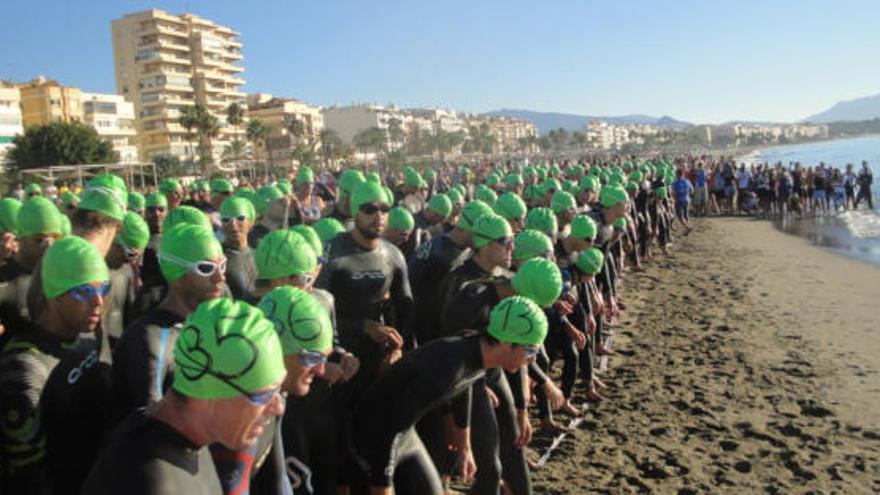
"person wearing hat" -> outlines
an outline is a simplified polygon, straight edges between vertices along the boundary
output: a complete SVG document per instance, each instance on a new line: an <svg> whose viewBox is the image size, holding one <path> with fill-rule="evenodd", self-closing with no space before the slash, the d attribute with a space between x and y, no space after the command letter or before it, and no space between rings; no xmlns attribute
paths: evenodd
<svg viewBox="0 0 880 495"><path fill-rule="evenodd" d="M39 184L35 183L30 183L24 189L26 198L31 198L37 196L42 196L43 192L42 188Z"/></svg>
<svg viewBox="0 0 880 495"><path fill-rule="evenodd" d="M41 289L46 300L46 307L37 321L23 322L0 355L0 436L0 451L4 460L4 488L11 493L32 493L77 492L98 452L99 444L95 441L107 426L106 392L95 340L79 336L94 332L99 325L104 301L110 289L108 270L103 258L93 245L80 237L72 236L53 243L42 258Z"/></svg>
<svg viewBox="0 0 880 495"><path fill-rule="evenodd" d="M13 265L11 262L15 255L18 249L17 234L18 214L22 204L19 200L12 198L4 198L0 200L0 283L10 280L7 268Z"/></svg>
<svg viewBox="0 0 880 495"><path fill-rule="evenodd" d="M473 224L478 217L492 213L491 208L481 201L471 201L462 209L459 220L452 230L445 234L433 237L419 248L409 262L410 281L415 301L416 314L420 315L420 324L415 326L419 342L425 342L436 337L441 331L441 319L444 294L441 290L441 283L449 273L463 264L472 254Z"/></svg>
<svg viewBox="0 0 880 495"><path fill-rule="evenodd" d="M518 233L524 229L523 223L526 215L527 209L525 202L515 193L509 191L500 195L493 208L496 213L508 220L514 233Z"/></svg>
<svg viewBox="0 0 880 495"><path fill-rule="evenodd" d="M219 211L222 204L225 200L231 196L234 188L232 182L223 177L213 178L210 184L210 194L211 192L210 202L211 212L215 212Z"/></svg>
<svg viewBox="0 0 880 495"><path fill-rule="evenodd" d="M500 368L515 372L534 359L547 331L546 316L535 303L521 296L513 296L500 301L492 311L488 327L477 329L480 333L437 340L419 347L382 374L358 406L353 418L354 452L364 470L360 484L369 486L373 494L409 493L430 494L444 493L440 476L414 426L440 403L452 402L454 447L457 453L461 476L468 483L478 471L470 444L471 435L467 405L473 385L484 376L487 369ZM497 493L498 485L471 487L477 493ZM487 433L474 431L475 436Z"/></svg>
<svg viewBox="0 0 880 495"><path fill-rule="evenodd" d="M589 216L585 214L580 214L573 217L570 227L568 236L557 240L554 250L555 257L557 262L561 268L566 268L574 262L578 254L585 249L591 247L596 236L597 230L594 220Z"/></svg>
<svg viewBox="0 0 880 495"><path fill-rule="evenodd" d="M322 197L315 193L315 179L313 170L310 167L304 166L299 170L294 182L295 184L295 192L294 199L295 203L298 207L303 223L311 225L320 219L324 210L326 205Z"/></svg>
<svg viewBox="0 0 880 495"><path fill-rule="evenodd" d="M551 197L551 209L557 218L557 228L563 238L567 233L572 219L577 212L577 203L573 195L564 191L558 191Z"/></svg>
<svg viewBox="0 0 880 495"><path fill-rule="evenodd" d="M415 253L421 245L430 240L431 235L428 231L416 226L413 216L406 208L400 207L395 207L390 210L388 220L388 224L383 234L383 238L398 248L403 254L405 259L409 260Z"/></svg>
<svg viewBox="0 0 880 495"><path fill-rule="evenodd" d="M65 215L72 216L72 215L78 206L81 200L79 196L71 191L68 191L61 195L61 203L63 207L63 212Z"/></svg>
<svg viewBox="0 0 880 495"><path fill-rule="evenodd" d="M427 191L428 185L419 173L412 167L406 167L404 171L404 183L402 189L404 196L400 203L404 207L414 215L424 210L426 203L425 191Z"/></svg>
<svg viewBox="0 0 880 495"><path fill-rule="evenodd" d="M111 362L111 353L115 348L125 326L133 320L135 298L140 288L140 260L149 240L149 227L141 216L133 212L128 212L123 222L123 227L105 259L110 270L111 290L105 302L105 309L102 319L102 361Z"/></svg>
<svg viewBox="0 0 880 495"><path fill-rule="evenodd" d="M139 215L143 216L145 211L145 196L138 192L129 192L127 198L128 210L136 213Z"/></svg>
<svg viewBox="0 0 880 495"><path fill-rule="evenodd" d="M225 282L226 260L219 242L211 231L203 226L185 223L181 223L166 231L162 238L158 257L162 274L167 282L167 293L158 305L149 310L125 328L114 355L113 370L114 394L118 407L125 412L154 403L162 397L170 384L174 367L172 352L183 322L202 302L219 298L228 292Z"/></svg>
<svg viewBox="0 0 880 495"><path fill-rule="evenodd" d="M447 194L443 193L433 195L423 210L414 215L414 219L416 224L419 228L427 230L431 236L436 236L445 232L444 225L444 221L451 216L453 209L453 205Z"/></svg>
<svg viewBox="0 0 880 495"><path fill-rule="evenodd" d="M227 197L220 206L219 214L221 222L222 241L223 251L227 260L226 279L233 298L237 300L241 299L251 303L256 303L258 299L255 292L255 285L257 274L253 251L249 245L248 235L256 215L253 204L247 199L243 197Z"/></svg>
<svg viewBox="0 0 880 495"><path fill-rule="evenodd" d="M352 192L350 200L351 214L355 219L352 231L337 235L326 248L327 259L316 282L316 287L329 291L334 296L338 310L337 319L341 345L358 356L362 363L361 370L349 384L351 400L356 400L382 368L397 359L405 346L410 349L414 344L410 328L413 311L413 304L406 262L401 251L382 238L390 209L388 196L379 184L365 180ZM385 321L394 322L394 326L386 325Z"/></svg>
<svg viewBox="0 0 880 495"><path fill-rule="evenodd" d="M259 221L251 228L248 241L249 245L252 249L258 247L260 240L271 231L285 227L288 220L290 205L290 198L275 186L264 186L257 191L257 199L255 205L256 210L260 217Z"/></svg>
<svg viewBox="0 0 880 495"><path fill-rule="evenodd" d="M348 227L352 222L350 199L353 192L360 184L366 181L363 173L357 170L349 169L344 172L339 176L338 185L338 191L331 216Z"/></svg>
<svg viewBox="0 0 880 495"><path fill-rule="evenodd" d="M160 193L167 199L167 210L170 211L175 209L180 206L184 195L184 189L178 180L173 178L167 178L162 180L157 191Z"/></svg>
<svg viewBox="0 0 880 495"><path fill-rule="evenodd" d="M216 443L232 451L242 451L256 446L274 419L283 414L284 405L280 390L286 376L282 347L274 325L260 310L242 301L220 298L202 302L185 321L173 347L174 371L171 386L154 407L134 412L109 440L107 447L92 469L82 493L104 494L130 492L135 486L137 492L155 494L188 493L223 493L215 464L207 447Z"/></svg>
<svg viewBox="0 0 880 495"><path fill-rule="evenodd" d="M120 177L110 174L104 174L96 177L89 181L81 197L81 201L71 217L72 229L73 234L83 238L94 245L102 256L106 256L116 237L121 228L127 209L127 199L128 195L125 183ZM36 276L28 291L27 299L28 311L31 318L38 319L44 307L45 301L41 288L41 277Z"/></svg>
<svg viewBox="0 0 880 495"><path fill-rule="evenodd" d="M602 343L602 329L601 314L604 308L604 300L601 292L596 283L596 276L603 268L605 261L601 249L591 247L581 252L572 268L575 282L582 285L584 295L585 293L584 306L588 314L587 329L588 342L579 357L579 364L583 380L587 386L586 398L594 402L604 398L598 393L598 388L605 388L605 385L594 372L596 356L613 354Z"/></svg>
<svg viewBox="0 0 880 495"><path fill-rule="evenodd" d="M329 383L325 378L327 369L340 366L331 362L334 358L334 333L330 314L320 300L312 294L301 289L289 286L279 286L267 294L258 306L274 324L282 345L287 376L281 389L288 394L281 430L287 470L292 486L310 493L335 493L337 482L337 416L331 399ZM308 480L309 489L303 486L302 480Z"/></svg>
<svg viewBox="0 0 880 495"><path fill-rule="evenodd" d="M62 229L61 214L51 201L41 196L34 196L23 203L17 210L16 223L16 237L17 251L6 264L3 271L4 284L0 288L0 315L9 332L15 332L23 319L31 319L28 302L31 288L38 283L34 282L40 271L40 262L47 249L56 241L62 237Z"/></svg>

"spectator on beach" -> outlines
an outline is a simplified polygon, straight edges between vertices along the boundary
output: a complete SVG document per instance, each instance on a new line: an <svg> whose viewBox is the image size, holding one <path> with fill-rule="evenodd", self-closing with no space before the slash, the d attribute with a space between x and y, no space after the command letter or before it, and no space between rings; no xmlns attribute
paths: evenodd
<svg viewBox="0 0 880 495"><path fill-rule="evenodd" d="M862 161L862 169L859 173L858 177L859 189L859 193L855 200L855 204L854 208L857 208L862 199L866 199L869 210L874 208L871 188L873 181L873 175L868 165L867 161Z"/></svg>
<svg viewBox="0 0 880 495"><path fill-rule="evenodd" d="M846 197L846 204L845 209L852 207L854 210L856 206L855 193L855 188L858 181L858 177L854 170L853 164L846 164L846 171L844 175L844 185Z"/></svg>
<svg viewBox="0 0 880 495"><path fill-rule="evenodd" d="M708 197L708 183L709 179L707 171L705 170L703 162L700 160L697 164L697 169L693 171L694 194L693 195L693 205L695 209L695 213L699 216L706 216L707 211Z"/></svg>
<svg viewBox="0 0 880 495"><path fill-rule="evenodd" d="M690 181L683 177L683 170L679 168L676 172L677 179L672 184L672 190L674 194L675 204L675 214L678 219L685 228L685 235L690 232L689 217L689 207L691 198L694 188Z"/></svg>

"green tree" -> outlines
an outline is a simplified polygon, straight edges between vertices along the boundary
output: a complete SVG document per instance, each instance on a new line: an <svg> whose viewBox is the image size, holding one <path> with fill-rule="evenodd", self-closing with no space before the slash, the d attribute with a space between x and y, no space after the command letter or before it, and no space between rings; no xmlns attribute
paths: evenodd
<svg viewBox="0 0 880 495"><path fill-rule="evenodd" d="M375 150L377 157L386 148L387 140L386 130L378 127L371 127L359 132L353 136L352 141L355 147L361 150L364 156L371 148Z"/></svg>
<svg viewBox="0 0 880 495"><path fill-rule="evenodd" d="M17 170L57 165L107 163L117 163L119 159L110 142L101 139L94 129L78 122L66 123L54 122L47 124L28 127L24 134L14 138L13 146L8 155L9 159Z"/></svg>
<svg viewBox="0 0 880 495"><path fill-rule="evenodd" d="M225 161L239 161L248 158L248 151L243 141L236 139L226 146L222 154L222 159Z"/></svg>
<svg viewBox="0 0 880 495"><path fill-rule="evenodd" d="M247 122L246 131L247 140L251 142L253 147L255 156L259 157L260 153L260 150L266 150L266 142L271 130L269 126L259 119L251 119Z"/></svg>
<svg viewBox="0 0 880 495"><path fill-rule="evenodd" d="M178 121L180 125L186 129L189 143L189 150L190 160L194 161L194 157L193 142L195 138L193 131L198 125L198 117L199 119L198 111L195 106L186 106L182 108Z"/></svg>
<svg viewBox="0 0 880 495"><path fill-rule="evenodd" d="M397 118L391 118L388 123L388 136L391 142L396 146L400 147L405 144L406 134L402 126L403 122Z"/></svg>
<svg viewBox="0 0 880 495"><path fill-rule="evenodd" d="M320 141L320 152L326 165L341 157L345 146L344 142L342 140L334 130L325 128L321 132L319 137Z"/></svg>
<svg viewBox="0 0 880 495"><path fill-rule="evenodd" d="M183 175L184 169L178 157L170 154L161 154L153 156L152 160L157 170L157 172L160 177L171 177Z"/></svg>

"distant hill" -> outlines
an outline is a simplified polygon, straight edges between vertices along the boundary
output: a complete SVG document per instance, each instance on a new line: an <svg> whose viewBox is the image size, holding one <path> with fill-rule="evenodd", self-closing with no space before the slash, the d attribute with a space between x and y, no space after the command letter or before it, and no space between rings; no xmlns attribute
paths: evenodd
<svg viewBox="0 0 880 495"><path fill-rule="evenodd" d="M563 128L570 132L583 130L587 123L594 120L600 120L614 124L650 124L679 129L690 127L691 123L680 121L668 116L656 117L644 115L609 116L588 116L572 114L548 112L539 112L527 110L502 109L486 113L488 115L512 117L532 122L538 129L539 134L543 135L554 129Z"/></svg>
<svg viewBox="0 0 880 495"><path fill-rule="evenodd" d="M804 122L823 123L853 121L865 121L880 118L880 94L847 101L839 102L826 111L804 118Z"/></svg>

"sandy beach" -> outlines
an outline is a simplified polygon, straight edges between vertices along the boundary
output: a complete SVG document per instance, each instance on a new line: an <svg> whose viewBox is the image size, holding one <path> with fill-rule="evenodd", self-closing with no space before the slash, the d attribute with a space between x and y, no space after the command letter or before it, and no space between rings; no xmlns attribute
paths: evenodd
<svg viewBox="0 0 880 495"><path fill-rule="evenodd" d="M627 311L615 338L616 355L605 375L607 400L593 407L573 435L565 439L544 468L535 474L535 494L614 493L875 493L880 491L880 341L877 318L880 301L880 268L834 254L776 230L766 221L721 218L699 221L692 235L678 238L670 256L653 261L645 273L627 275L624 295ZM551 441L550 437L538 433L531 447L540 454Z"/></svg>

